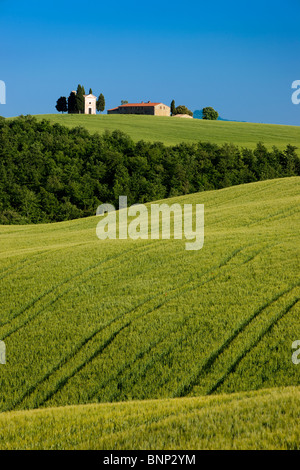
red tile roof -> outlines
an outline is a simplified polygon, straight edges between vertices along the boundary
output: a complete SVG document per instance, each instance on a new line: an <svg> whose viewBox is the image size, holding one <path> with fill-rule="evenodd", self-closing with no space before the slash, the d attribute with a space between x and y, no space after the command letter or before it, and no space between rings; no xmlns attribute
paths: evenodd
<svg viewBox="0 0 300 470"><path fill-rule="evenodd" d="M152 107L161 104L161 102L151 103L153 102L148 102L146 103L130 103L118 106L120 107L118 108L127 107L146 107L144 106L150 107L148 106Z"/></svg>

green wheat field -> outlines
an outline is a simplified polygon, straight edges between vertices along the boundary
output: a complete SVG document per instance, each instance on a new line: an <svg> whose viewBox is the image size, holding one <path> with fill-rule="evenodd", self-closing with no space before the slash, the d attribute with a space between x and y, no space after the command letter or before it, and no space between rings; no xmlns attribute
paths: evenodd
<svg viewBox="0 0 300 470"><path fill-rule="evenodd" d="M45 115L35 115L38 120L46 119L53 123L57 123L72 128L78 126L84 127L92 133L102 133L106 130L111 131L118 129L126 133L135 141L141 140L154 142L159 141L169 145L174 145L183 142L190 142L207 141L219 144L228 143L233 143L238 146L254 149L257 143L261 141L270 149L274 146L283 149L289 144L300 147L300 134L298 126L219 121L208 121L196 119L184 119L173 117L126 115L71 115L47 114Z"/></svg>
<svg viewBox="0 0 300 470"><path fill-rule="evenodd" d="M200 251L185 251L185 240L99 240L96 235L97 217L45 225L0 226L0 251L1 307L0 338L6 345L6 365L0 365L0 449L94 449L195 449L212 448L300 449L300 366L292 363L292 342L300 338L300 282L299 277L300 255L300 177L293 177L255 183L174 198L167 202L205 204L205 242ZM242 136L248 146L257 135ZM65 125L69 117L62 116Z"/></svg>

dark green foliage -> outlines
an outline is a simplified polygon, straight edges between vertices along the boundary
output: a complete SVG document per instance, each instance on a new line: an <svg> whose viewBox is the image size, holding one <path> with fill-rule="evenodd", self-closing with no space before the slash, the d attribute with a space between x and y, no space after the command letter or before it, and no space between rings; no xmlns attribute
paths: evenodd
<svg viewBox="0 0 300 470"><path fill-rule="evenodd" d="M93 94L91 87L89 90L89 94Z"/></svg>
<svg viewBox="0 0 300 470"><path fill-rule="evenodd" d="M84 99L85 91L84 87L79 84L77 88L76 98L77 110L79 114L84 114Z"/></svg>
<svg viewBox="0 0 300 470"><path fill-rule="evenodd" d="M179 195L226 187L239 184L274 178L300 175L300 161L295 151L296 147L290 145L284 150L280 150L275 147L270 151L260 142L254 151L226 144L220 145L202 142L194 143L184 143L170 147L158 142L152 143L141 141L137 143L121 131L107 132L101 136L97 134L91 135L83 128L79 127L72 129L56 124L52 125L45 120L39 122L31 116L22 116L13 120L0 119L0 224L17 224L59 221L94 215L99 204L104 203L111 203L118 207L118 195L127 195L129 204L148 202Z"/></svg>
<svg viewBox="0 0 300 470"><path fill-rule="evenodd" d="M121 100L121 105L128 104L128 101L126 100Z"/></svg>
<svg viewBox="0 0 300 470"><path fill-rule="evenodd" d="M57 101L56 108L58 112L62 112L63 113L68 111L68 106L66 97L60 97Z"/></svg>
<svg viewBox="0 0 300 470"><path fill-rule="evenodd" d="M217 120L219 115L218 112L211 107L204 107L202 111L203 115L202 118L206 120Z"/></svg>
<svg viewBox="0 0 300 470"><path fill-rule="evenodd" d="M76 97L76 93L72 92L71 92L68 98L68 113L71 114L78 114L78 110Z"/></svg>
<svg viewBox="0 0 300 470"><path fill-rule="evenodd" d="M96 107L97 111L102 112L104 111L105 107L105 99L103 94L101 93L98 98L96 105Z"/></svg>
<svg viewBox="0 0 300 470"><path fill-rule="evenodd" d="M176 113L172 113L176 115L177 114L186 114L192 116L193 116L193 112L187 108L187 107L183 105L180 105L176 107L175 112Z"/></svg>
<svg viewBox="0 0 300 470"><path fill-rule="evenodd" d="M172 100L170 107L171 114L172 116L176 114L175 100Z"/></svg>

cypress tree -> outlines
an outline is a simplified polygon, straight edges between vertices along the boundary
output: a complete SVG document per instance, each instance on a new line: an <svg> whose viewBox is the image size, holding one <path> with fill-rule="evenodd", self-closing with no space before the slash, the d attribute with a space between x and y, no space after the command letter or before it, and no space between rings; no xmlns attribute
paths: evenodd
<svg viewBox="0 0 300 470"><path fill-rule="evenodd" d="M77 111L79 114L83 114L84 112L84 96L85 92L84 87L79 84L77 88L76 100L77 106Z"/></svg>
<svg viewBox="0 0 300 470"><path fill-rule="evenodd" d="M170 109L171 111L171 115L175 115L176 113L175 100L173 99L171 103Z"/></svg>
<svg viewBox="0 0 300 470"><path fill-rule="evenodd" d="M105 99L103 94L101 93L98 98L96 105L97 112L98 110L100 113L104 111L105 107Z"/></svg>
<svg viewBox="0 0 300 470"><path fill-rule="evenodd" d="M77 106L76 95L74 92L71 92L68 98L68 113L70 114L74 114L78 112L77 110Z"/></svg>

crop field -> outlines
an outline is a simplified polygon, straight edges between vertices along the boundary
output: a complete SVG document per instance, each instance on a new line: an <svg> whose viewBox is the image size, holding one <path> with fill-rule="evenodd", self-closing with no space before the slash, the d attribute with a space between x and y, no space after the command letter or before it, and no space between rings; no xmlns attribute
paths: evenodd
<svg viewBox="0 0 300 470"><path fill-rule="evenodd" d="M126 133L135 141L143 140L152 142L159 141L169 145L174 145L183 142L207 141L218 144L229 143L253 149L259 141L263 142L270 150L274 145L281 149L290 144L300 148L300 131L298 126L292 126L237 122L194 120L169 117L126 115L71 115L50 114L46 115L36 115L36 119L45 119L70 127L82 126L92 133L101 133L107 130L111 131L118 129Z"/></svg>
<svg viewBox="0 0 300 470"><path fill-rule="evenodd" d="M105 450L143 449L152 450L160 449L164 450L231 449L259 449L263 450L278 449L300 450L300 391L298 386L279 389L269 389L257 392L244 392L236 394L190 398L149 400L112 404L99 404L71 406L39 410L21 411L0 414L0 450L28 449L66 450L70 449Z"/></svg>
<svg viewBox="0 0 300 470"><path fill-rule="evenodd" d="M0 264L1 296L0 340L6 343L6 365L0 365L1 394L0 399L1 421L10 420L11 426L1 426L0 446L30 446L30 433L27 438L19 430L30 422L33 433L44 432L46 424L58 426L60 439L68 422L91 426L90 420L97 421L98 412L123 410L132 429L137 421L141 433L149 411L152 432L144 436L144 446L157 447L188 448L188 442L208 447L208 437L204 434L195 438L202 420L212 420L211 433L234 408L241 409L241 421L236 420L238 445L254 446L254 435L245 436L245 422L257 413L257 424L263 422L263 409L267 407L271 424L260 430L262 441L267 446L296 447L299 440L299 388L285 388L300 385L299 367L292 362L292 342L300 338L300 282L299 278L300 256L300 177L293 177L243 185L169 199L168 203L203 203L205 208L205 245L200 251L185 251L185 240L99 240L96 236L97 217L50 224L22 226L0 226ZM135 433L125 433L122 427L118 431L120 449L136 446ZM276 427L269 400L274 399L274 409L283 408L285 422ZM74 440L66 435L59 441L69 447L78 445L75 432ZM52 430L47 439L47 447L60 446ZM89 408L66 408L53 411L55 406L94 404ZM101 444L105 448L111 444L104 428ZM278 433L273 442L268 433L273 423ZM187 428L192 441L178 440ZM131 416L131 406L139 409L140 417ZM228 425L227 446L234 446ZM160 409L164 420L155 422ZM268 399L272 387L278 391ZM169 419L169 436L164 433ZM152 399L161 399L157 408ZM220 404L213 411L212 403ZM259 389L259 394L248 394Z"/></svg>

